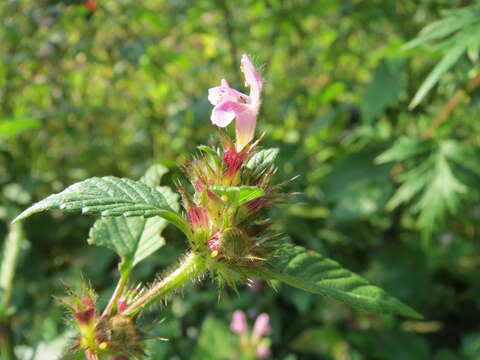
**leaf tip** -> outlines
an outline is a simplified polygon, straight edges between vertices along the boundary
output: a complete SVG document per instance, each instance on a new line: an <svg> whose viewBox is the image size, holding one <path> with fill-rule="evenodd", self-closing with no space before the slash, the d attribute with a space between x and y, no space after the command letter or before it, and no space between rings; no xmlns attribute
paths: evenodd
<svg viewBox="0 0 480 360"><path fill-rule="evenodd" d="M22 220L28 217L32 214L29 210L31 209L29 208L28 208L15 217L11 222L11 224L13 224L17 223Z"/></svg>

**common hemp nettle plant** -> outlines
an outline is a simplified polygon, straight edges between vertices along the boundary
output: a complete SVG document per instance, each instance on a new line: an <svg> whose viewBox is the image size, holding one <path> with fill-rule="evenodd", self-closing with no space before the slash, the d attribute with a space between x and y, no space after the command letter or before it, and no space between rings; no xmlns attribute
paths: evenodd
<svg viewBox="0 0 480 360"><path fill-rule="evenodd" d="M103 310L98 308L94 291L87 286L79 293L70 292L62 301L71 313L71 321L78 333L71 351L83 352L88 360L112 359L117 360L140 359L146 356L145 340L149 337L139 326L137 319L149 306L160 302L190 281L211 276L221 285L228 285L235 288L256 278L264 279L271 283L276 280L307 291L329 297L366 311L396 314L416 318L421 317L417 312L364 279L324 256L291 243L272 229L272 221L265 216L265 209L286 202L291 194L282 192L283 184L272 184L272 178L276 171L275 160L278 154L278 149L260 149L259 144L261 139L254 136L263 85L263 80L246 54L241 58L241 68L249 91L248 95L231 88L226 80L221 80L221 85L210 89L208 99L214 105L210 121L219 128L219 147L199 146L198 151L184 168L189 185L178 182L176 195L170 188L160 186L160 180L166 169L159 165L153 165L139 181L116 177L95 177L73 184L60 193L52 195L26 209L13 221L19 221L41 211L55 209L101 215L90 230L88 242L94 245L105 246L115 251L119 257L119 280L109 302ZM188 249L167 274L158 278L149 286L133 286L130 276L135 265L160 248L165 242L160 233L169 222L182 231L188 243ZM236 131L235 142L224 128L235 121ZM249 341L258 347L260 338Z"/></svg>

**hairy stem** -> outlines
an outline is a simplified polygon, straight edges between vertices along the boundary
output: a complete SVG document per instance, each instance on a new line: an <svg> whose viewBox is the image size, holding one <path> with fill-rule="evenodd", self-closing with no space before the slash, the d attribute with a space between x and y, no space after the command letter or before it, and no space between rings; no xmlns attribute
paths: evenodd
<svg viewBox="0 0 480 360"><path fill-rule="evenodd" d="M113 308L116 306L119 299L123 293L129 277L131 269L131 266L129 267L125 270L122 269L122 266L120 266L120 278L118 283L112 296L102 314L102 318L107 316L111 313Z"/></svg>
<svg viewBox="0 0 480 360"><path fill-rule="evenodd" d="M153 284L149 290L127 308L123 313L123 315L130 316L134 316L158 300L167 296L182 286L189 281L200 275L206 271L206 266L203 258L199 255L193 252L189 252L180 263L178 267L161 280Z"/></svg>

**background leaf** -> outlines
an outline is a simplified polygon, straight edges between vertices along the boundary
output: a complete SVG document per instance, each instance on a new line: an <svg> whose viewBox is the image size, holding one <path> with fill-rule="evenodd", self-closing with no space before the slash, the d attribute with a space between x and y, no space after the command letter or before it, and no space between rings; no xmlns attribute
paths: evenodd
<svg viewBox="0 0 480 360"><path fill-rule="evenodd" d="M373 74L373 78L365 91L362 101L361 108L362 117L365 122L371 122L383 112L387 108L395 104L406 89L405 60L401 58L393 58L389 59L382 59L379 64L375 69Z"/></svg>
<svg viewBox="0 0 480 360"><path fill-rule="evenodd" d="M29 118L17 118L15 119L0 119L0 136L11 137L16 135L24 131L32 129L38 129L41 125L40 121L35 119Z"/></svg>

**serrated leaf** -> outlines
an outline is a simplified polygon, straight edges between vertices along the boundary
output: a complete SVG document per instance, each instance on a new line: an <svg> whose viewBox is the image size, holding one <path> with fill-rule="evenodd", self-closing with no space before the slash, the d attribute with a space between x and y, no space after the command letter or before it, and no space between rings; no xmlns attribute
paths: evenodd
<svg viewBox="0 0 480 360"><path fill-rule="evenodd" d="M403 161L431 150L432 147L430 142L413 137L403 136L396 140L393 146L378 156L374 161L378 164L382 164L390 162L399 161Z"/></svg>
<svg viewBox="0 0 480 360"><path fill-rule="evenodd" d="M413 99L409 105L409 108L412 109L418 105L422 101L425 96L433 87L439 80L441 76L451 68L459 59L465 52L467 48L467 44L461 43L451 48L429 74L420 87L416 93Z"/></svg>
<svg viewBox="0 0 480 360"><path fill-rule="evenodd" d="M262 150L261 150L252 155L248 160L245 165L245 167L251 170L256 172L260 172L274 164L275 160L279 153L279 148L271 148Z"/></svg>
<svg viewBox="0 0 480 360"><path fill-rule="evenodd" d="M159 234L167 224L166 220L157 217L146 219L142 217L133 217L129 218L121 217L114 218L103 218L98 220L90 230L88 242L93 245L104 246L113 250L123 259L126 267L132 267L164 245L165 241Z"/></svg>
<svg viewBox="0 0 480 360"><path fill-rule="evenodd" d="M138 216L129 218L121 217L116 217L102 218L96 221L90 230L88 242L93 245L104 246L113 250L123 259L122 268L127 269L134 266L164 245L165 241L160 234L162 230L166 227L167 221L158 217L146 218ZM160 165L153 165L147 171L140 181L154 187L158 185L162 177L168 170L164 167ZM178 199L178 195L172 192L170 188L166 187L160 187L161 191L170 207L176 211L179 209Z"/></svg>
<svg viewBox="0 0 480 360"><path fill-rule="evenodd" d="M398 175L398 180L402 183L387 204L387 209L391 210L403 203L416 199L412 208L419 213L418 221L424 230L432 231L435 224L440 220L444 218L447 212L454 213L457 211L460 204L461 196L467 191L467 187L461 182L457 178L454 174L449 163L449 159L455 161L461 161L460 157L463 153L462 148L456 146L452 141L447 141L440 144L437 149L410 169ZM468 161L463 167L475 172L478 167L472 161Z"/></svg>
<svg viewBox="0 0 480 360"><path fill-rule="evenodd" d="M264 195L264 191L260 188L252 186L211 186L211 190L219 196L229 202L235 206L240 206L250 201L260 197Z"/></svg>
<svg viewBox="0 0 480 360"><path fill-rule="evenodd" d="M384 290L371 284L365 279L344 268L338 263L319 254L299 246L288 245L279 249L274 255L270 262L272 269L262 270L256 274L265 278L279 280L299 289L329 297L357 308L376 313L397 314L414 318L421 318L421 315L411 308L395 298L387 294Z"/></svg>
<svg viewBox="0 0 480 360"><path fill-rule="evenodd" d="M467 187L454 176L446 159L442 155L437 155L435 171L432 178L415 207L420 210L419 222L421 226L430 231L432 230L435 223L438 219L443 217L448 210L451 213L455 213L460 203L460 195L466 193Z"/></svg>
<svg viewBox="0 0 480 360"><path fill-rule="evenodd" d="M169 221L183 231L186 235L190 236L187 224L183 218L171 207L163 194L157 190L139 181L134 181L130 179L107 176L99 178L92 178L73 184L60 193L51 195L28 208L15 218L14 222L24 219L36 213L53 209L60 209L68 211L80 211L85 214L100 214L104 216L141 216L146 217L159 216Z"/></svg>
<svg viewBox="0 0 480 360"><path fill-rule="evenodd" d="M430 157L418 166L400 175L398 180L402 181L402 185L397 190L386 206L388 210L392 210L402 203L409 201L423 189L428 183L430 179L430 174L434 161L433 157Z"/></svg>
<svg viewBox="0 0 480 360"><path fill-rule="evenodd" d="M480 5L471 6L444 12L444 18L425 27L416 38L406 44L404 48L411 48L423 44L430 43L430 47L439 49L444 54L441 60L430 73L420 87L409 106L410 110L418 105L434 85L439 81L440 77L454 65L464 53L476 48L480 45L480 28L478 20L480 15Z"/></svg>

